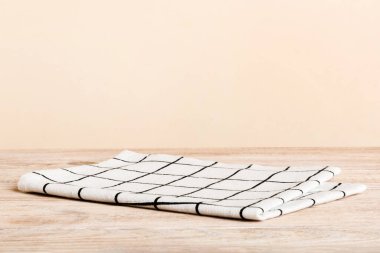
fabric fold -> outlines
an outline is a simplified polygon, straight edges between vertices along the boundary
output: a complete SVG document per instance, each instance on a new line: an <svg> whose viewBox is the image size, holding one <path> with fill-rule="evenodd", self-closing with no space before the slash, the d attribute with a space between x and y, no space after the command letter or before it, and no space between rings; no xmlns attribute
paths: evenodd
<svg viewBox="0 0 380 253"><path fill-rule="evenodd" d="M18 190L25 192L33 192L82 200L111 203L122 205L196 214L201 215L250 220L265 220L353 195L365 191L367 186L359 184L327 182L340 173L340 168L329 166L289 166L277 167L252 164L231 164L214 161L172 155L158 154L143 154L130 151L124 151L114 157L101 163L66 168L39 170L22 175L18 183Z"/></svg>

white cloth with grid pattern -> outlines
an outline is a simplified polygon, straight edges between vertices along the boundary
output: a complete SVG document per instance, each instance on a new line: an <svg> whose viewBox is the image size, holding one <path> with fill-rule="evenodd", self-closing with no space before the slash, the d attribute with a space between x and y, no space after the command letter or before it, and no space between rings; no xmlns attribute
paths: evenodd
<svg viewBox="0 0 380 253"><path fill-rule="evenodd" d="M212 216L252 220L264 220L342 198L365 191L366 186L361 184L337 183L327 182L340 172L340 168L327 166L315 167L299 167L295 166L277 167L254 165L230 164L179 156L159 154L144 154L128 151L124 151L113 158L97 164L67 168L40 170L28 173L22 176L18 183L18 189L25 192L34 192L70 198L92 201L112 203L129 206L149 208Z"/></svg>

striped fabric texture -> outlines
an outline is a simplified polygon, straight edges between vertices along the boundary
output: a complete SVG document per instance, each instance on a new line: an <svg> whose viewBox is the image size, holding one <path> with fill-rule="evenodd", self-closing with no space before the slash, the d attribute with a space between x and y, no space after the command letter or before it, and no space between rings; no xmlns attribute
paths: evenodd
<svg viewBox="0 0 380 253"><path fill-rule="evenodd" d="M25 192L33 192L82 200L111 203L128 206L148 208L211 216L249 220L265 220L317 205L344 198L365 191L366 185L359 184L327 182L340 173L340 168L328 166L301 167L295 166L274 167L251 164L230 164L219 162L172 155L158 154L143 154L130 151L124 151L113 158L97 164L86 165L68 168L50 169L33 171L22 176L18 183L18 190Z"/></svg>

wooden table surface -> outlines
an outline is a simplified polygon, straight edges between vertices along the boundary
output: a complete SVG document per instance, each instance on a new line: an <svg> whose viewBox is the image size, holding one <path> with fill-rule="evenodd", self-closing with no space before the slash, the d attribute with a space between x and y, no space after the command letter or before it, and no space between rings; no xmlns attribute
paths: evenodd
<svg viewBox="0 0 380 253"><path fill-rule="evenodd" d="M213 159L224 162L253 163L267 165L333 165L342 167L342 173L334 180L342 182L357 182L364 183L369 187L365 193L277 218L261 222L244 221L200 216L80 201L18 192L16 188L17 179L23 174L35 169L45 168L66 167L96 162L109 158L120 150L66 150L0 151L0 252L18 251L34 251L49 252L53 251L72 252L84 251L91 252L174 252L184 250L191 252L254 252L258 251L271 252L319 252L323 250L330 252L380 252L380 148L237 148L230 149L141 149L137 151L177 154Z"/></svg>

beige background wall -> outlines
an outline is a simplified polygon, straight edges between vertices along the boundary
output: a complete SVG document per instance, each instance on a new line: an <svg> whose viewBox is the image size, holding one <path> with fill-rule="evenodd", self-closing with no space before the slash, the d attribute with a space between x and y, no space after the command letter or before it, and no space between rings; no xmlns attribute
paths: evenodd
<svg viewBox="0 0 380 253"><path fill-rule="evenodd" d="M34 1L0 0L0 148L79 148L269 146L380 146L380 1L363 0L327 1L223 1L217 0L177 1Z"/></svg>

